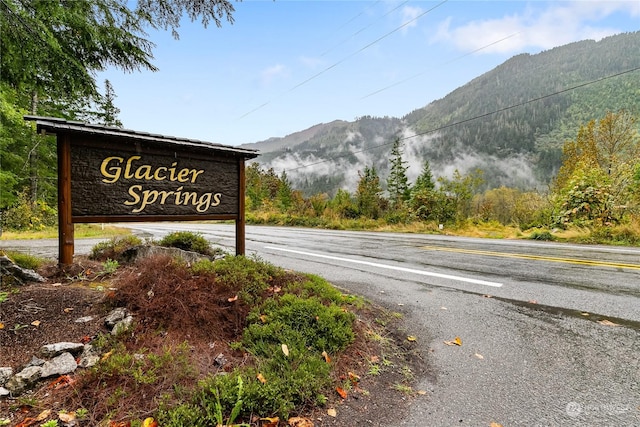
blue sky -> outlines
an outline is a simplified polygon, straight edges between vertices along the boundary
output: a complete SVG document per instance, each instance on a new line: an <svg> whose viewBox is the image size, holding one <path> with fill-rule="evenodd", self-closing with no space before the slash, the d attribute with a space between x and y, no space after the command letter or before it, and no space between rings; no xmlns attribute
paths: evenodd
<svg viewBox="0 0 640 427"><path fill-rule="evenodd" d="M330 1L247 0L235 3L234 23L204 29L199 22L185 22L179 30L180 40L173 39L169 31L150 32L149 37L155 44L154 63L161 71L125 73L112 69L97 75L98 83L108 78L114 87L121 120L125 128L232 145L254 142L287 135L315 125L339 119L351 121L363 115L400 117L439 98L519 53L535 53L578 40L601 38L618 33L640 30L640 1L434 1Z"/></svg>

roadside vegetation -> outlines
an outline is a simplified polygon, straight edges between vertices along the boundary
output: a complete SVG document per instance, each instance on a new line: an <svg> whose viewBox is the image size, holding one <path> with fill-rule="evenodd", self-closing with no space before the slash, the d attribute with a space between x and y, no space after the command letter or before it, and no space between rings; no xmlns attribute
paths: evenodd
<svg viewBox="0 0 640 427"><path fill-rule="evenodd" d="M335 416L338 403L352 395L368 399L367 380L379 381L381 372L396 371L393 382L397 387L385 386L385 393L401 393L414 396L405 352L390 339L388 329L401 316L375 308L361 298L344 294L320 277L282 269L256 258L226 255L222 258L199 234L181 232L170 234L157 243L182 242L202 254L201 260L188 263L181 257L155 253L136 260L120 261L124 252L133 250L141 242L128 236L113 238L93 248L90 264L84 264L82 273L77 274L49 268L49 274L67 286L80 286L88 292L101 292L104 312L124 306L135 320L132 326L114 335L105 331L84 338L102 355L95 366L54 380L51 384L17 399L6 408L13 421L28 423L35 419L57 425L128 427L149 426L313 426L312 416ZM3 305L21 290L17 288L2 289ZM33 267L41 266L43 260L27 262L16 254L10 254L15 261ZM53 293L48 302L55 305Z"/></svg>
<svg viewBox="0 0 640 427"><path fill-rule="evenodd" d="M401 140L396 140L389 154L390 172L384 183L372 166L359 173L360 178L355 193L340 189L333 196L325 193L305 196L300 191L293 189L285 173L278 175L272 170L264 170L255 162L247 168L247 220L252 223L344 229L439 233L495 238L520 238L629 245L640 245L640 137L637 117L624 110L592 120L581 127L575 139L564 143L563 162L549 189L543 192L504 187L487 189L484 184L484 171L477 169L465 174L455 171L451 177L433 177L428 160L424 164L422 172L413 184L408 182Z"/></svg>

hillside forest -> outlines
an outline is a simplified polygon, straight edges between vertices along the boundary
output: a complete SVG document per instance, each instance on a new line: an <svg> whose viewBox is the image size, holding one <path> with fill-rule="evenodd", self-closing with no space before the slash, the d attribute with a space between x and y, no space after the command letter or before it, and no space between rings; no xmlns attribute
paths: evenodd
<svg viewBox="0 0 640 427"><path fill-rule="evenodd" d="M515 227L522 231L535 230L534 237L549 238L549 230L583 227L608 239L637 244L640 240L640 161L638 61L640 57L627 54L640 46L640 32L577 43L534 55L518 56L441 99L400 119L363 116L353 123L339 122L306 131L307 138L294 135L295 143L286 144L286 138L254 144L263 154L246 168L246 201L248 222L352 229L396 227L435 231L481 223ZM0 25L3 54L0 60L0 206L2 230L36 230L56 225L56 139L36 134L33 124L22 119L26 115L50 116L120 127L116 92L109 82L95 82L95 72L112 65L127 71L153 69L151 45L144 37L144 28L178 29L176 14L215 23L231 18L232 6L227 1L199 2L163 2L167 8L154 8L154 2L141 2L138 9L109 7L109 1L73 2L63 8L58 2L40 2L26 10L20 1L4 1L1 6ZM542 185L531 186L500 176L508 171L495 162L457 168L455 160L466 153L491 154L496 159L516 159L545 178ZM506 109L494 117L453 125L467 116L474 117L545 94L554 83L559 94L567 77L574 84L601 79L594 85L541 100L543 104L523 103L523 108ZM326 166L337 173L320 176L306 172L304 168L274 168L283 154L307 162L309 153L320 163L340 154L345 167ZM376 157L364 162L351 150L347 156L332 144L336 141L360 149L375 147ZM418 147L411 137L435 129L441 130L430 136L430 144ZM521 74L534 68L540 80L522 86ZM353 170L353 186L345 185L344 168ZM358 133L349 143L344 136L357 124ZM78 39L70 34L91 33L92 37ZM420 172L408 169L418 159ZM598 61L600 68L590 66Z"/></svg>

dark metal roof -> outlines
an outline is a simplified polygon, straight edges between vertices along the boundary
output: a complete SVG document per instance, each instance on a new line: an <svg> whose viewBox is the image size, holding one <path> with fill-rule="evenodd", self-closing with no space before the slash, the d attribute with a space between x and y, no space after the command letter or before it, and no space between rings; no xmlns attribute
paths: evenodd
<svg viewBox="0 0 640 427"><path fill-rule="evenodd" d="M236 154L242 157L250 159L258 156L258 150L245 149L192 139L182 138L149 133L114 127L67 120L59 118L35 116L26 115L23 120L36 122L38 132L44 131L48 134L67 133L74 133L103 136L162 144L172 145L224 152L231 154Z"/></svg>

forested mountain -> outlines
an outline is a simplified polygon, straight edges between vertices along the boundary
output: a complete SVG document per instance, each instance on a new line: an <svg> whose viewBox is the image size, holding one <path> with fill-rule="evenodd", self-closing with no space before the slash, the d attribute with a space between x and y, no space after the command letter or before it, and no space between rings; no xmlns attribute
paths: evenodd
<svg viewBox="0 0 640 427"><path fill-rule="evenodd" d="M462 173L478 168L483 170L487 188L504 185L526 189L547 187L561 163L561 149L565 141L574 139L580 126L592 119L599 119L608 111L626 110L640 115L640 70L627 72L640 66L640 31L608 37L597 42L589 40L569 44L533 55L523 54L514 57L442 98L399 118L364 116L353 122L338 121L319 125L291 135L247 145L262 152L256 161L266 168L273 167L277 174L284 170L294 187L309 195L321 192L333 194L341 187L353 192L360 171L366 166L374 166L383 178L387 176L389 153L394 139L399 136L404 144L404 157L409 167L407 174L410 180L417 176L425 160L429 161L435 176L449 176L456 168Z"/></svg>

